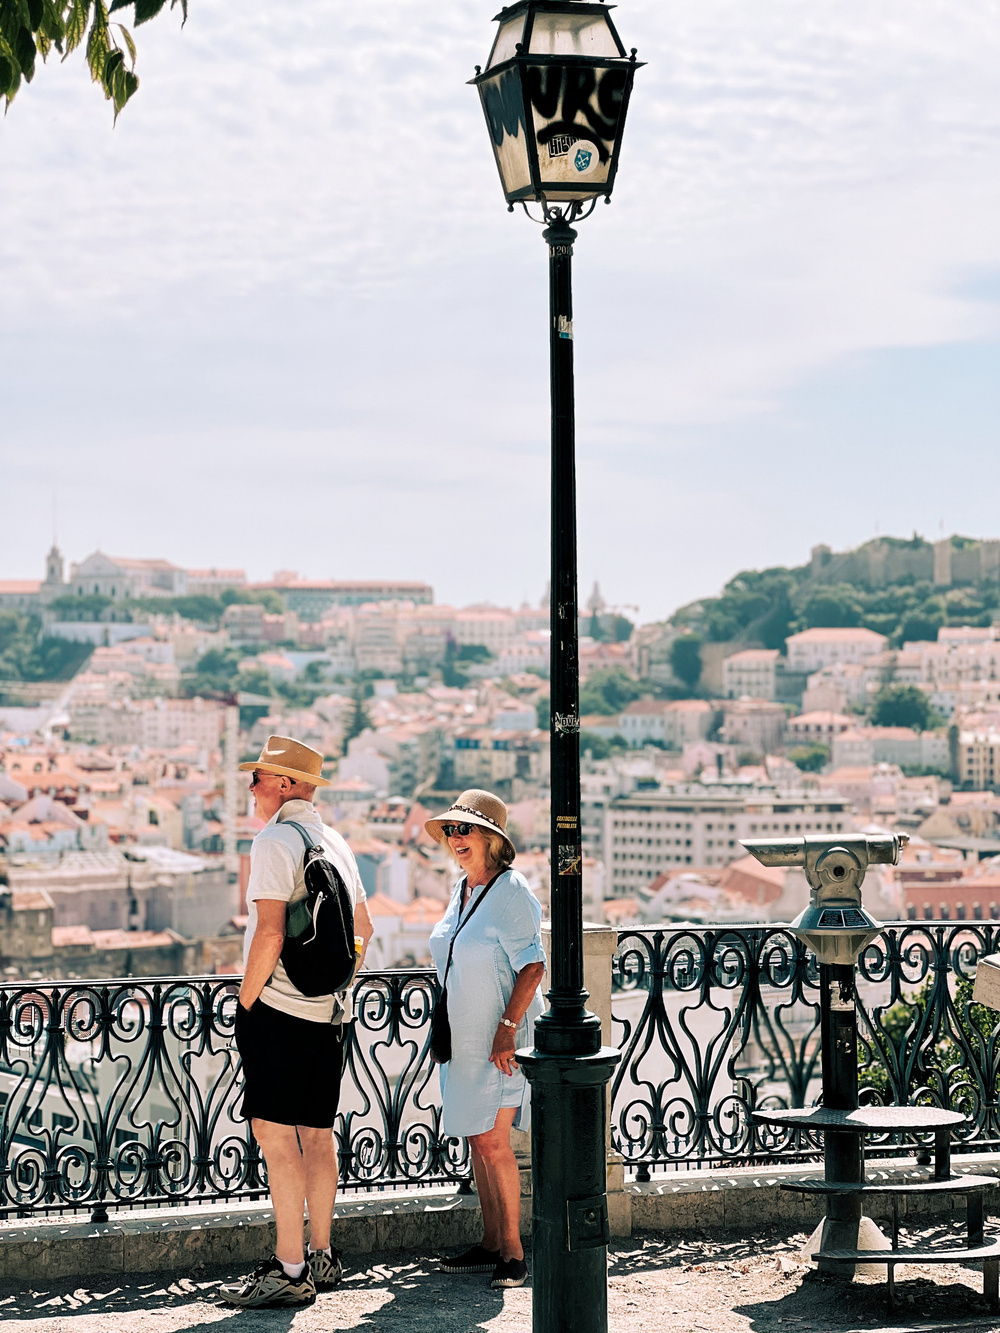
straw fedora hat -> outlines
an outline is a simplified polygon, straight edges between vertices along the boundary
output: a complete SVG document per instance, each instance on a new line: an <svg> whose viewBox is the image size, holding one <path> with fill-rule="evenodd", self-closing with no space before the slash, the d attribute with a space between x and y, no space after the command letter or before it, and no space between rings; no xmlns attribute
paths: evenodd
<svg viewBox="0 0 1000 1333"><path fill-rule="evenodd" d="M330 785L329 781L321 776L323 756L311 748L291 738L278 735L270 735L258 760L239 764L240 771L249 771L258 769L264 772L289 777L317 787Z"/></svg>
<svg viewBox="0 0 1000 1333"><path fill-rule="evenodd" d="M447 841L441 827L443 823L465 823L475 825L487 831L500 834L508 847L511 859L515 856L515 847L506 833L507 808L504 802L494 795L481 789L469 789L460 794L451 807L442 814L425 822L425 829L436 842L443 844Z"/></svg>

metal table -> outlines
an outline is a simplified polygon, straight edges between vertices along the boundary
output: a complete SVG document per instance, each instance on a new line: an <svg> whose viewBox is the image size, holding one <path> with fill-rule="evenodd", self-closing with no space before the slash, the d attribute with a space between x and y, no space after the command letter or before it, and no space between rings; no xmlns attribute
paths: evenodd
<svg viewBox="0 0 1000 1333"><path fill-rule="evenodd" d="M847 1110L820 1107L755 1111L754 1120L772 1127L861 1136L860 1180L819 1179L785 1184L782 1189L825 1196L864 1195L891 1196L893 1208L892 1249L886 1250L831 1248L818 1250L813 1257L835 1264L884 1263L887 1267L890 1311L894 1301L894 1270L896 1263L964 1263L974 1259L983 1261L984 1297L993 1310L1000 1308L1000 1242L984 1235L984 1191L1000 1183L995 1176L951 1175L951 1132L968 1122L962 1114L933 1107L870 1106ZM967 1242L964 1248L898 1249L898 1199L907 1194L964 1193L967 1205ZM866 1133L934 1133L934 1176L897 1183L865 1180L863 1143Z"/></svg>

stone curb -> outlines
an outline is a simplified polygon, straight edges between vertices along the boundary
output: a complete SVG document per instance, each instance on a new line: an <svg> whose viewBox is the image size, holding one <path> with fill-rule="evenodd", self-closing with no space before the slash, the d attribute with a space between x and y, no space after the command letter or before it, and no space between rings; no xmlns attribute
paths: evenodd
<svg viewBox="0 0 1000 1333"><path fill-rule="evenodd" d="M821 1196L798 1194L781 1189L781 1184L822 1175L822 1165L811 1167L743 1168L729 1172L695 1172L663 1177L644 1184L628 1183L625 1188L631 1196L631 1223L633 1230L670 1231L689 1228L744 1229L787 1223L790 1231L812 1230L824 1215L824 1202ZM965 1219L965 1198L943 1195L915 1195L898 1200L899 1217L955 1215ZM1000 1171L1000 1154L971 1154L952 1157L953 1174L992 1174ZM901 1181L918 1169L914 1159L895 1159L891 1162L868 1161L867 1176L881 1178L886 1182ZM865 1212L876 1220L887 1221L893 1216L891 1199L876 1195L865 1200ZM1000 1178L996 1189L985 1190L984 1203L987 1216L1000 1213Z"/></svg>
<svg viewBox="0 0 1000 1333"><path fill-rule="evenodd" d="M90 1274L190 1271L197 1266L229 1265L235 1268L253 1263L274 1249L275 1235L271 1210L256 1204L217 1211L202 1209L159 1211L155 1216L126 1214L105 1224L49 1217L30 1224L0 1225L0 1280L19 1280L43 1276L48 1279ZM404 1195L338 1201L332 1233L333 1243L347 1252L358 1253L431 1246L446 1249L472 1243L479 1238L480 1216L477 1196L415 1190Z"/></svg>
<svg viewBox="0 0 1000 1333"><path fill-rule="evenodd" d="M121 1214L105 1225L60 1217L0 1224L0 1280L50 1279L92 1274L190 1271L199 1265L240 1267L255 1262L274 1248L274 1228L270 1209L255 1203L224 1209L197 1208ZM642 1184L627 1183L616 1201L629 1215L615 1233L754 1229L775 1224L787 1224L789 1231L811 1230L824 1213L822 1199L781 1191L781 1183L816 1175L818 1170L797 1166L771 1170L747 1168L726 1172L677 1173ZM351 1255L412 1248L455 1248L480 1239L480 1216L477 1195L437 1190L413 1190L403 1194L347 1195L338 1201L333 1228L333 1243ZM900 1216L954 1215L964 1218L965 1200L939 1196L916 1196L900 1201ZM989 1174L1000 1169L1000 1154L954 1157L953 1171ZM869 1162L869 1175L881 1174L888 1182L916 1169L913 1160L896 1161L890 1166ZM891 1218L891 1204L885 1197L866 1200L866 1211L879 1221ZM987 1213L1000 1213L1000 1181L997 1189L986 1192ZM525 1231L530 1230L530 1198L524 1200Z"/></svg>

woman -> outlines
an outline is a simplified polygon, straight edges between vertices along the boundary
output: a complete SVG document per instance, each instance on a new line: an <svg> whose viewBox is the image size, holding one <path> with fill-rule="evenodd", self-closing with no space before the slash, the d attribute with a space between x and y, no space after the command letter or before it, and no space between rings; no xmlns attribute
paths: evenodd
<svg viewBox="0 0 1000 1333"><path fill-rule="evenodd" d="M444 813L424 825L435 841L444 844L463 872L446 914L431 933L430 946L440 982L446 983L452 1042L452 1059L440 1066L444 1134L468 1137L485 1230L482 1242L464 1254L441 1264L446 1273L491 1272L493 1288L520 1287L528 1276L520 1238L520 1180L510 1138L511 1128L528 1129L531 1093L514 1057L518 1047L531 1045L533 1022L543 1008L538 989L546 964L540 936L541 908L522 876L510 868L516 852L506 833L507 808L500 799L482 790L468 790Z"/></svg>

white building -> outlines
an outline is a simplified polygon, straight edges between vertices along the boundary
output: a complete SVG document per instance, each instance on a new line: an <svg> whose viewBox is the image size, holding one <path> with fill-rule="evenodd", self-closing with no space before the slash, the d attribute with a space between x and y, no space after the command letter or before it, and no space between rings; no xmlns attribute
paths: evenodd
<svg viewBox="0 0 1000 1333"><path fill-rule="evenodd" d="M747 649L725 658L723 664L723 692L725 697L738 699L744 697L765 700L774 700L776 693L777 664L780 655L777 649Z"/></svg>
<svg viewBox="0 0 1000 1333"><path fill-rule="evenodd" d="M839 662L857 663L886 650L888 643L887 637L865 628L812 628L786 638L789 672L812 673Z"/></svg>
<svg viewBox="0 0 1000 1333"><path fill-rule="evenodd" d="M75 596L96 595L118 600L146 597L173 597L186 595L188 591L187 571L161 559L133 559L108 556L98 550L78 564L72 565L66 593Z"/></svg>
<svg viewBox="0 0 1000 1333"><path fill-rule="evenodd" d="M724 703L722 734L726 743L762 756L771 753L780 747L783 741L787 714L781 704L761 698L740 698Z"/></svg>
<svg viewBox="0 0 1000 1333"><path fill-rule="evenodd" d="M671 749L682 749L685 743L703 739L711 730L714 714L713 706L705 699L669 700L640 699L630 703L618 718L617 731L635 748L650 742L661 744Z"/></svg>
<svg viewBox="0 0 1000 1333"><path fill-rule="evenodd" d="M649 884L653 879L680 866L721 867L744 855L741 839L769 835L781 837L820 832L836 833L854 829L850 804L836 792L782 793L771 787L748 787L727 783L705 785L692 782L657 791L635 792L612 800L607 804L604 843L609 897L623 897Z"/></svg>

